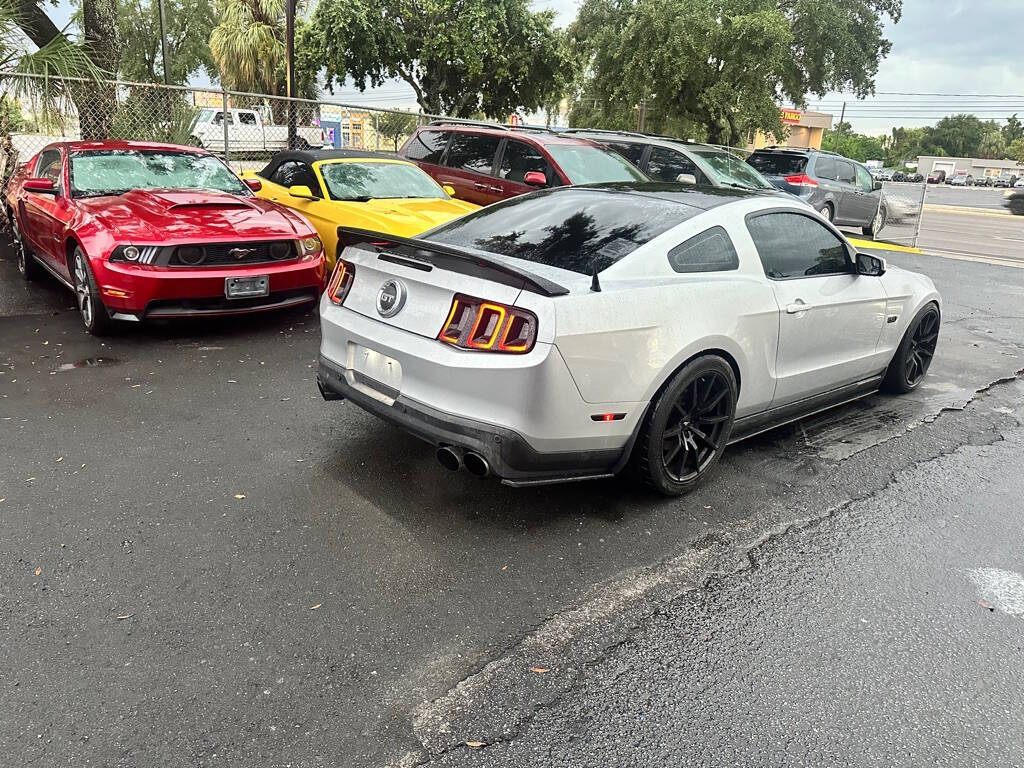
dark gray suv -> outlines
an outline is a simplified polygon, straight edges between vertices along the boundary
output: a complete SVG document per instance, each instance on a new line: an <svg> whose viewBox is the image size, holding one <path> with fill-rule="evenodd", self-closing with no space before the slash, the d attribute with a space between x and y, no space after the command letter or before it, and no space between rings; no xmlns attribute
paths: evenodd
<svg viewBox="0 0 1024 768"><path fill-rule="evenodd" d="M837 225L861 227L865 235L873 236L885 225L887 213L881 182L874 180L868 170L859 163L834 153L813 149L770 147L753 152L746 161L778 188L797 196L812 206L825 218Z"/></svg>

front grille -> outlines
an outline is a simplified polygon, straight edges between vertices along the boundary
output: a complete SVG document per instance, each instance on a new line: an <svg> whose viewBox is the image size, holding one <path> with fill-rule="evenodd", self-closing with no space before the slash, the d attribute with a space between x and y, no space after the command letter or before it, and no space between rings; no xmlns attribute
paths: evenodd
<svg viewBox="0 0 1024 768"><path fill-rule="evenodd" d="M297 258L297 251L294 243L289 241L220 243L175 247L168 263L172 266L194 267L283 262ZM287 255L281 258L274 258L271 254L271 246L287 246ZM188 251L196 248L202 248L202 259L196 262L196 254ZM178 257L182 250L187 251L184 258Z"/></svg>

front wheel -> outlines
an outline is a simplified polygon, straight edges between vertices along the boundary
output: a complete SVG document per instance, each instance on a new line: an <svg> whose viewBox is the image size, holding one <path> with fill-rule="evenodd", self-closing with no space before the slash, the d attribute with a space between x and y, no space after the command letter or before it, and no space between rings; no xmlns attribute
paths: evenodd
<svg viewBox="0 0 1024 768"><path fill-rule="evenodd" d="M936 304L932 303L925 306L911 322L887 370L881 387L886 391L903 394L916 389L928 371L935 352L940 328L940 314Z"/></svg>
<svg viewBox="0 0 1024 768"><path fill-rule="evenodd" d="M726 360L714 355L707 355L696 359L687 364L670 379L652 403L645 417L631 458L632 470L647 485L665 495L674 496L687 492L700 483L715 466L723 452L732 430L738 389L734 372Z"/></svg>
<svg viewBox="0 0 1024 768"><path fill-rule="evenodd" d="M72 257L72 276L78 310L87 331L91 334L99 336L108 333L113 325L105 306L100 298L100 293L87 258L83 251L80 247L76 247Z"/></svg>
<svg viewBox="0 0 1024 768"><path fill-rule="evenodd" d="M31 281L39 278L43 270L30 252L24 242L16 216L13 212L9 212L9 218L12 236L19 272L24 280Z"/></svg>

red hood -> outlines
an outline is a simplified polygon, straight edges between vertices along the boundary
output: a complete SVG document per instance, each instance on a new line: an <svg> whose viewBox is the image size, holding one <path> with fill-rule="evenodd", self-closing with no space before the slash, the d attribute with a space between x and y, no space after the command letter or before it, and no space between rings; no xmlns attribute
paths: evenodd
<svg viewBox="0 0 1024 768"><path fill-rule="evenodd" d="M93 216L126 242L145 243L194 242L230 239L269 239L306 237L316 233L311 226L298 215L269 201L253 197L241 197L221 192L200 190L134 190L119 196L87 198L76 201L82 210Z"/></svg>

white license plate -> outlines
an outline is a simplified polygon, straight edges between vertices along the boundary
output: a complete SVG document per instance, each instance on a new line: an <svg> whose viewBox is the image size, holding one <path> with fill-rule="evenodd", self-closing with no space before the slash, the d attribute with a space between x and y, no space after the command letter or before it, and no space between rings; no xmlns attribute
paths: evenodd
<svg viewBox="0 0 1024 768"><path fill-rule="evenodd" d="M374 350L356 344L354 351L353 369L364 377L382 385L386 388L400 393L402 380L402 370L400 362Z"/></svg>
<svg viewBox="0 0 1024 768"><path fill-rule="evenodd" d="M225 294L228 299L268 296L269 291L269 276L264 274L259 276L231 277L225 279Z"/></svg>

